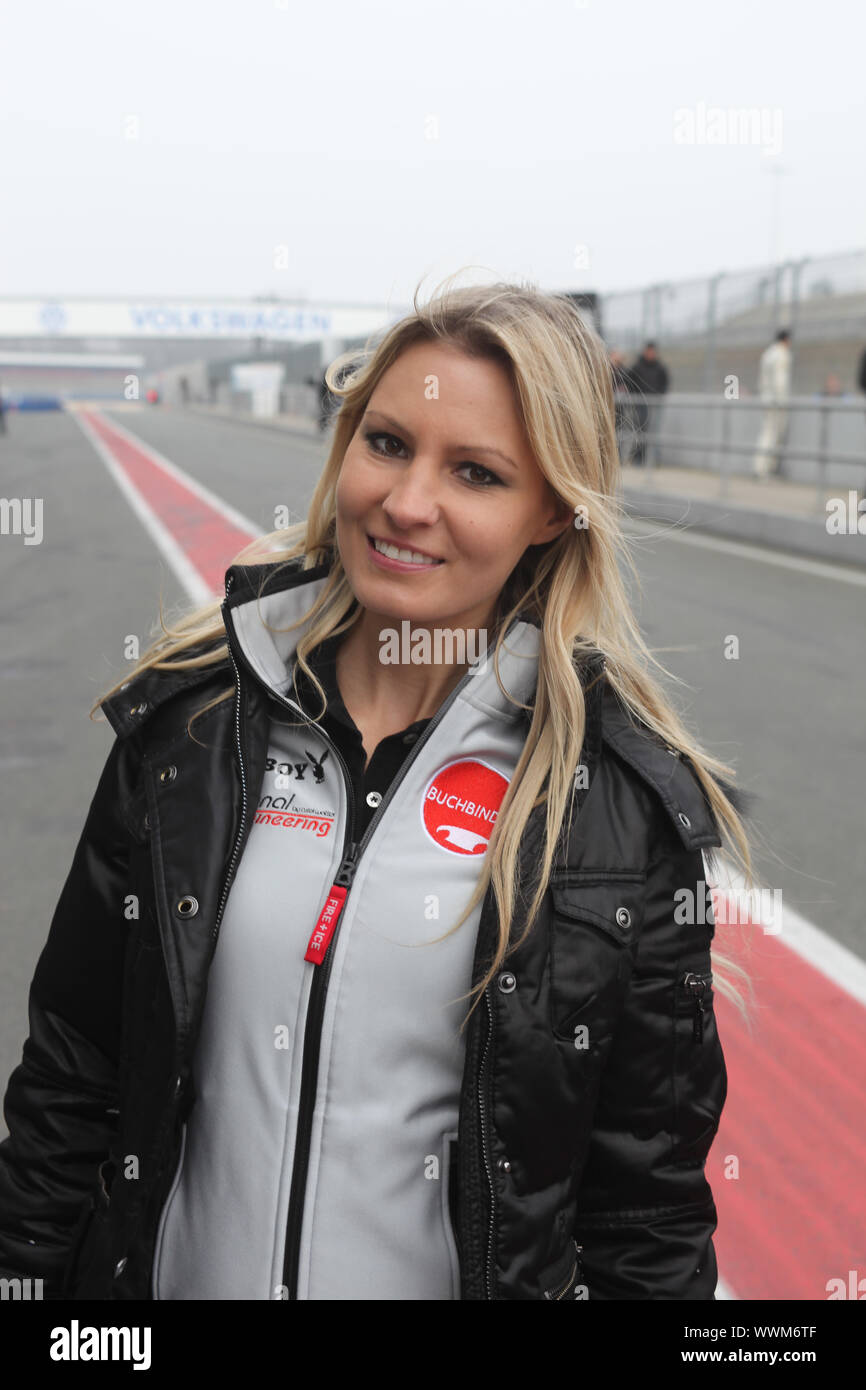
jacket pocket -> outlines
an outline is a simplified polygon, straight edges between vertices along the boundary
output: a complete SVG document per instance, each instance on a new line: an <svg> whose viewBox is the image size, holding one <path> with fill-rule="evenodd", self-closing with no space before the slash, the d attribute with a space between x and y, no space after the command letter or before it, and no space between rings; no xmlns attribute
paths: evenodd
<svg viewBox="0 0 866 1390"><path fill-rule="evenodd" d="M579 1050L586 1048L592 1053L596 1043L611 1035L632 969L633 953L644 915L645 873L598 874L572 870L559 870L552 873L549 886L552 900L550 956L550 1006L552 1031L560 1040L568 1040Z"/></svg>
<svg viewBox="0 0 866 1390"><path fill-rule="evenodd" d="M727 1090L726 1067L715 1023L713 977L704 960L679 970L674 989L674 1051L673 1068L674 1114L670 1161L677 1167L699 1167L703 1165L717 1130Z"/></svg>
<svg viewBox="0 0 866 1390"><path fill-rule="evenodd" d="M71 1299L109 1299L112 1276L111 1249L111 1188L117 1165L109 1157L99 1164L94 1190L88 1196L86 1207L79 1224L76 1237L67 1267L64 1285L64 1297Z"/></svg>
<svg viewBox="0 0 866 1390"><path fill-rule="evenodd" d="M458 1131L454 1131L444 1134L442 1144L440 1196L446 1243L448 1249L451 1271L451 1298L459 1301L461 1297L461 1283L459 1258L456 1240Z"/></svg>
<svg viewBox="0 0 866 1390"><path fill-rule="evenodd" d="M577 1296L581 1289L582 1268L581 1257L582 1247L572 1239L566 1255L560 1266L544 1278L545 1289L542 1296L545 1301L556 1301L571 1299Z"/></svg>
<svg viewBox="0 0 866 1390"><path fill-rule="evenodd" d="M684 971L677 979L676 1007L678 1015L687 1014L692 1020L692 1038L694 1043L703 1044L707 1013L713 1008L712 971Z"/></svg>

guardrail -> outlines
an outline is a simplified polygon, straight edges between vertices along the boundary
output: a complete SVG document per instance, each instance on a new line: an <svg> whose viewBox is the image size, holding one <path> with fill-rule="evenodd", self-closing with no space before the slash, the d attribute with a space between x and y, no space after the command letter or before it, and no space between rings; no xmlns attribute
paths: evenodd
<svg viewBox="0 0 866 1390"><path fill-rule="evenodd" d="M774 412L781 421L782 439L765 450L776 459L776 476L793 481L813 481L819 494L828 486L837 484L861 486L866 478L866 400L828 397L790 397L784 400L769 400L758 396L727 399L718 395L671 393L661 396L616 392L616 399L622 458L627 462L636 442L645 441L646 469L651 469L663 459L665 466L687 466L720 473L722 494L731 476L754 475L754 468L738 469L731 465L739 458L754 457L761 451L758 438L764 412ZM684 432L682 425L696 418L709 426L703 434ZM833 434L846 436L859 450L831 448ZM807 441L809 423L813 426L814 440ZM686 460L676 456L682 451L687 454ZM640 421L645 412L646 418L642 429ZM798 442L791 436L805 436Z"/></svg>

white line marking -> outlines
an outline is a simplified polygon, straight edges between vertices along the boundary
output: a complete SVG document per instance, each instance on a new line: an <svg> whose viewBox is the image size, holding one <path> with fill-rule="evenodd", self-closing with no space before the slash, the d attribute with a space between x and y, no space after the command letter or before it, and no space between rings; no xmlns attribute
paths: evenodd
<svg viewBox="0 0 866 1390"><path fill-rule="evenodd" d="M193 562L165 526L158 515L134 485L105 444L81 413L69 412L102 459L110 474L191 601L196 604L206 604L216 597ZM234 511L232 520L257 535L264 534L253 523ZM192 485L193 480L165 460L161 460L162 467L168 465L168 471L185 484ZM219 504L217 498L217 509L225 514L225 504ZM197 484L193 489L203 496L203 492ZM129 436L138 447L148 448ZM109 422L114 428L118 428L113 422Z"/></svg>
<svg viewBox="0 0 866 1390"><path fill-rule="evenodd" d="M769 549L764 549L746 542L740 542L679 529L678 523L653 523L630 517L623 525L627 534L630 529L649 538L658 539L670 537L677 541L734 555L759 562L793 570L816 577L866 587L866 570L861 571L854 567L838 566Z"/></svg>
<svg viewBox="0 0 866 1390"><path fill-rule="evenodd" d="M829 979L840 989L866 1007L866 962L845 946L807 919L785 902L783 893L782 898L781 931L772 933L810 965ZM736 872L732 864L720 856L717 886L723 891L730 890L747 894L744 877ZM760 888L753 890L753 900L759 901Z"/></svg>

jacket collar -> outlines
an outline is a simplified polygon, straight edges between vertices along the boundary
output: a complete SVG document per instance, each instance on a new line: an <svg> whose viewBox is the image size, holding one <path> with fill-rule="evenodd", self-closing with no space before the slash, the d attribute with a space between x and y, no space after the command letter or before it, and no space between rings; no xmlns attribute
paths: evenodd
<svg viewBox="0 0 866 1390"><path fill-rule="evenodd" d="M196 646L186 654L190 658L224 647L222 659L199 667L171 670L146 670L122 685L118 691L101 702L101 707L116 734L123 738L143 727L160 707L176 695L211 681L217 681L221 686L232 677L231 661L223 633L213 641ZM236 606L255 597L260 587L268 581L269 593L326 577L329 571L327 563L302 570L303 556L277 568L272 565L231 565L225 574L225 598L222 605L223 620L225 625L228 605Z"/></svg>
<svg viewBox="0 0 866 1390"><path fill-rule="evenodd" d="M232 656L263 688L295 704L291 675L298 642L311 625L310 613L325 590L328 573L312 581L313 570L306 571L307 585L271 583L261 593L244 588L230 596L222 607ZM492 719L513 723L526 715L520 706L530 700L536 687L540 629L517 615L511 623L499 650L498 674L493 662L494 646L478 653L470 648L465 654L471 663L459 687L459 698L482 709ZM396 620L391 626L400 659L409 660L408 626Z"/></svg>
<svg viewBox="0 0 866 1390"><path fill-rule="evenodd" d="M230 653L226 648L220 660L200 667L171 670L145 670L100 703L116 735L123 738L144 727L161 706L178 694L211 682L221 689L233 677ZM278 566L271 564L229 566L225 576L225 598L221 606L226 633L232 623L236 610L258 598L285 594L302 585L314 584L327 578L331 568L328 561L303 569L304 557L300 556ZM602 653L594 652L579 668L586 683L602 672L604 663ZM530 629L539 625L529 613L520 613L515 621L515 628L525 627L521 648L528 650L531 645ZM191 658L227 645L224 636L192 648L186 655ZM272 662L267 671L271 679L285 678L285 671ZM293 649L297 641L297 631L290 636ZM531 710L524 713L527 723L531 720Z"/></svg>
<svg viewBox="0 0 866 1390"><path fill-rule="evenodd" d="M577 668L587 696L587 745L596 752L602 740L657 792L685 846L691 848L719 843L716 827L700 786L681 758L645 727L637 724L604 677L605 657L595 649L578 661ZM144 726L160 707L176 695L212 681L218 690L233 680L231 658L227 650L219 662L175 671L146 670L100 704L118 737L125 737ZM296 588L326 580L331 568L327 562L303 569L304 557L298 557L282 565L230 566L225 575L226 596L221 607L226 631L233 631L236 612L262 595L286 595ZM532 628L539 625L526 613L515 619L515 630L522 634L530 655ZM278 667L278 648L264 668L265 675L286 683L285 667ZM190 657L226 644L224 637L191 650ZM531 701L534 678L525 694L507 680L508 688L520 699ZM508 708L530 724L533 711L517 711L509 703ZM298 630L282 636L295 648ZM496 683L490 662L493 683L484 693L492 693ZM497 686L496 696L505 701Z"/></svg>
<svg viewBox="0 0 866 1390"><path fill-rule="evenodd" d="M234 675L225 637L218 637L215 641L190 649L187 656L194 657L223 647L222 659L205 665L175 670L145 670L100 703L117 737L124 738L145 726L161 706L175 696L210 682L221 688ZM225 631L234 630L235 611L261 596L286 595L293 589L325 580L331 570L328 561L303 569L304 556L297 556L284 564L232 564L225 573L225 599L221 601ZM577 664L583 686L589 690L603 673L606 661L601 652L593 651ZM285 679L285 669L272 659L270 666L265 666L265 676L274 680ZM524 640L531 627L538 627L538 621L527 612L517 616L516 625L525 627ZM521 712L528 725L532 718L531 709ZM294 647L297 641L296 635L286 634Z"/></svg>
<svg viewBox="0 0 866 1390"><path fill-rule="evenodd" d="M608 683L604 681L601 705L603 739L659 796L670 819L684 846L689 850L721 845L718 829L710 806L688 760L675 749L668 746L654 731L637 722ZM726 786L725 791L730 794L732 789Z"/></svg>

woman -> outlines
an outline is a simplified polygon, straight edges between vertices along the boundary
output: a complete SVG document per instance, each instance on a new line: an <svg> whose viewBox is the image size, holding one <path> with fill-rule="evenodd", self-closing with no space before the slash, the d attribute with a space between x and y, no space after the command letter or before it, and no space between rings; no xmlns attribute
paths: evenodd
<svg viewBox="0 0 866 1390"><path fill-rule="evenodd" d="M711 917L677 907L705 896L703 851L727 839L748 872L748 847L723 767L695 745L656 683L621 581L613 397L604 349L567 300L503 284L444 292L392 327L347 377L344 358L328 374L342 406L307 521L248 546L226 573L226 598L186 617L100 703L116 733L31 989L31 1033L6 1095L10 1137L0 1148L0 1264L44 1280L49 1296L131 1299L713 1299L716 1277L713 1198L703 1169L726 1095L725 1066L713 1015Z"/></svg>

